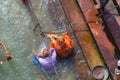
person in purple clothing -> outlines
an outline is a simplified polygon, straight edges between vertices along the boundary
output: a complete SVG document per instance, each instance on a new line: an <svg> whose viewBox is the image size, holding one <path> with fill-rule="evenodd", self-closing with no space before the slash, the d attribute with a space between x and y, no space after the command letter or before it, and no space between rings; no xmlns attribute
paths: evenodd
<svg viewBox="0 0 120 80"><path fill-rule="evenodd" d="M57 63L56 58L57 55L55 49L54 48L50 48L50 50L49 50L46 48L44 48L41 53L40 53L33 58L33 60L34 64L35 64L39 67L43 68L45 71L49 71L53 69L55 68L53 67L55 67Z"/></svg>

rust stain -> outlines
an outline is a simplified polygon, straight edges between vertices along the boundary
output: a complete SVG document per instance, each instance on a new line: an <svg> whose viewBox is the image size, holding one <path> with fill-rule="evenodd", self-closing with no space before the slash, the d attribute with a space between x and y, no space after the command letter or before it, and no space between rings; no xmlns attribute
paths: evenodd
<svg viewBox="0 0 120 80"><path fill-rule="evenodd" d="M110 41L108 39L103 29L104 29L104 26L102 24L92 23L87 23L89 24L89 28L90 28L95 39L100 50L101 54L105 61L105 63L106 63L108 68L114 79L115 80L116 78L114 74L114 70L116 66L116 63L117 61L114 57L115 52L114 47ZM89 20L91 18L96 19L97 17L96 18L97 10L94 9L94 7L90 8L92 7L88 5L90 7L83 7L85 0L78 0L80 6L82 10L84 15L86 18L86 20ZM90 3L87 4L92 4L92 2L89 2L91 0L87 0L85 1ZM85 8L88 8L89 10L85 12L84 11Z"/></svg>
<svg viewBox="0 0 120 80"><path fill-rule="evenodd" d="M83 52L86 59L88 63L91 70L96 66L99 65L103 65L103 63L102 59L101 59L99 54L98 49L97 49L95 44L86 25L80 25L86 22L84 21L78 6L77 5L75 0L60 0L60 1L65 12L67 17L68 17L69 20L72 25L72 27L77 37L77 41L78 40ZM76 69L78 70L77 72L79 73L80 71L78 69L80 68ZM92 80L90 79L83 79L86 80Z"/></svg>
<svg viewBox="0 0 120 80"><path fill-rule="evenodd" d="M71 21L73 22L70 21L70 24L68 22L66 19L66 17L63 10L60 8L62 8L60 4L59 5L59 1L53 2L51 4L51 0L49 4L48 3L49 8L48 6L49 13L51 20L53 20L54 23L52 24L54 24L58 27L55 28L59 29L59 27L63 29L64 28L67 26L71 27L70 26L71 23L72 26L76 27L73 29L77 31L75 32L79 32L79 30L82 30L84 33L84 29L86 32L87 28L84 28L79 24L75 22ZM83 61L85 59L83 55L83 53L82 55L80 50L80 52L74 51L77 52L75 56L74 66L75 64L74 70L76 71L75 74L79 76L77 77L78 79L87 80L91 80L91 76L87 73L89 70L89 68L86 62L86 61L82 63L80 62ZM77 47L78 48L80 47L78 47L75 45L75 50L76 48ZM69 29L67 28L68 33L69 31ZM81 69L85 69L83 70L81 72ZM61 26L61 24L63 25L65 26ZM80 28L79 29L80 26L82 27ZM74 14L69 14L72 15ZM71 20L72 18L73 18L72 16Z"/></svg>

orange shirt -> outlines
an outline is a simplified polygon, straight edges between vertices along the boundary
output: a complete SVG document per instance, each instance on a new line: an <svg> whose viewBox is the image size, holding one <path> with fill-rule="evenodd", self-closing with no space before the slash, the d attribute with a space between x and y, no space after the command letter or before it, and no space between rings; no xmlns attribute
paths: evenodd
<svg viewBox="0 0 120 80"><path fill-rule="evenodd" d="M63 36L64 40L61 44L58 40L54 40L56 41L50 43L50 47L51 47L55 48L58 55L58 56L62 57L60 58L66 57L70 55L72 50L73 50L73 40L67 35L65 35Z"/></svg>

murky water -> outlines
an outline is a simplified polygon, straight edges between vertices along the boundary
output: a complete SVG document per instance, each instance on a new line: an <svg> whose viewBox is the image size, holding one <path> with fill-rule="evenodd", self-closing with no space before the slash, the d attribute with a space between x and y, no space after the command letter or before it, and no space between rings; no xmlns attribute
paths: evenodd
<svg viewBox="0 0 120 80"><path fill-rule="evenodd" d="M34 56L33 51L39 51L39 47L43 42L41 36L36 36L33 31L34 26L30 16L29 12L24 5L23 6L22 0L0 0L0 41L4 41L8 48L13 58L10 62L6 62L2 65L0 65L0 80L55 80L57 77L54 71L50 73L49 72L47 77L44 72L40 69L37 69L35 65L33 64L31 60L33 56ZM48 0L32 0L33 5L36 12L36 14L41 24L43 30L48 31L52 31L54 30L54 26L52 21L50 20L49 15L47 11L48 10L47 8ZM71 58L67 60L62 60L58 65L56 69L57 69L57 72L59 80L76 80L75 77L75 76L72 70L72 58ZM0 48L0 53L2 54L5 52L1 49ZM56 0L52 0L54 1Z"/></svg>

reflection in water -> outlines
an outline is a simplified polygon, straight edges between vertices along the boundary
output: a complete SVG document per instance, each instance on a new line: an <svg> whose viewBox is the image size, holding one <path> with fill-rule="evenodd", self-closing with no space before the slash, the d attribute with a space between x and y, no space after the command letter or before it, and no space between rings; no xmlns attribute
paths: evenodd
<svg viewBox="0 0 120 80"><path fill-rule="evenodd" d="M13 58L12 61L4 63L3 65L0 65L0 80L54 80L56 79L56 75L54 71L51 72L46 75L41 69L37 69L35 65L34 66L31 60L34 55L33 52L35 50L39 52L40 48L42 47L38 46L43 43L41 36L36 36L33 31L33 24L31 18L28 11L24 5L23 4L21 0L0 0L0 41L4 41L8 48ZM54 29L54 25L51 23L54 23L50 20L49 15L47 11L47 8L48 0L32 0L33 5L36 12L36 14L38 18L41 23L43 30L48 31L53 31ZM59 60L59 63L56 69L59 76L59 80L75 80L75 77L72 71L73 58L72 57L66 60Z"/></svg>

